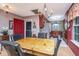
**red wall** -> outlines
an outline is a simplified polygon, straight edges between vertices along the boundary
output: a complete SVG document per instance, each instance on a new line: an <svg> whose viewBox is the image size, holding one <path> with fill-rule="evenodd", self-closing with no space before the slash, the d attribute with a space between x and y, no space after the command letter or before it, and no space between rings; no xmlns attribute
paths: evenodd
<svg viewBox="0 0 79 59"><path fill-rule="evenodd" d="M70 41L68 41L68 44L71 49L76 56L79 56L79 48L74 44Z"/></svg>
<svg viewBox="0 0 79 59"><path fill-rule="evenodd" d="M72 19L69 23L69 27L67 31L67 40L71 40L72 38L72 30L73 26L73 22Z"/></svg>
<svg viewBox="0 0 79 59"><path fill-rule="evenodd" d="M74 38L71 37L73 36L72 33L73 29L72 31L73 25L72 27L73 23L73 19L74 20L76 16L79 16L79 3L73 3L67 12L66 11L65 17L66 15L66 20L69 21L70 25L69 29L67 31L66 36L66 40L64 40L68 42L67 43L76 56L79 56L79 47L78 47L72 42L70 41Z"/></svg>
<svg viewBox="0 0 79 59"><path fill-rule="evenodd" d="M79 48L72 42L71 42L73 34L72 36L72 30L73 26L71 25L73 25L73 21L68 22L70 23L70 26L67 32L67 42L69 46L73 52L76 56L79 56Z"/></svg>
<svg viewBox="0 0 79 59"><path fill-rule="evenodd" d="M24 20L14 18L14 35L18 35L17 34L24 36Z"/></svg>

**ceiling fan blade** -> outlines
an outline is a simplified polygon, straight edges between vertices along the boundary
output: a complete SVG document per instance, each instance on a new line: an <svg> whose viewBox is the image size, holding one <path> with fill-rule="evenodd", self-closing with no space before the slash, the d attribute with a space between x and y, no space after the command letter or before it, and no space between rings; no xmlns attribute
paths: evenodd
<svg viewBox="0 0 79 59"><path fill-rule="evenodd" d="M34 12L32 13L38 14L38 12L39 14L38 9L34 9L30 11Z"/></svg>

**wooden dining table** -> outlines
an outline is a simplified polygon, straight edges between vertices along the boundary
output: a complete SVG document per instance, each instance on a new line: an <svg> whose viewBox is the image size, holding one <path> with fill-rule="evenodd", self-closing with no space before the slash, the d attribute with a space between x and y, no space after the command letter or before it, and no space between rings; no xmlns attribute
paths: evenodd
<svg viewBox="0 0 79 59"><path fill-rule="evenodd" d="M49 39L39 38L23 38L25 39L21 39L15 42L19 43L17 44L21 44L19 45L28 53L39 56L50 56L54 54L55 45L55 41L53 39Z"/></svg>

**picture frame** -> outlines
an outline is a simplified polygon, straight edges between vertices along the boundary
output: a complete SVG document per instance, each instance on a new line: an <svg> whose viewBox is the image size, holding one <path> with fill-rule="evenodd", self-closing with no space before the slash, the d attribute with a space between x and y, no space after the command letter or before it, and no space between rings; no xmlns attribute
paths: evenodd
<svg viewBox="0 0 79 59"><path fill-rule="evenodd" d="M13 20L9 20L9 29L13 29Z"/></svg>
<svg viewBox="0 0 79 59"><path fill-rule="evenodd" d="M33 28L36 28L36 25L34 21L33 24Z"/></svg>

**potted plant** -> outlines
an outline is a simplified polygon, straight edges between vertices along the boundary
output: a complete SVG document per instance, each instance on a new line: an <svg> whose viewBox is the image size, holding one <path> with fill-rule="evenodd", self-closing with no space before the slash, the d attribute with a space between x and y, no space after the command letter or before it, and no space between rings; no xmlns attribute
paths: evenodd
<svg viewBox="0 0 79 59"><path fill-rule="evenodd" d="M8 31L9 30L3 27L1 31L2 35L2 40L8 40L9 38Z"/></svg>
<svg viewBox="0 0 79 59"><path fill-rule="evenodd" d="M4 35L8 35L8 31L3 31L2 34Z"/></svg>

